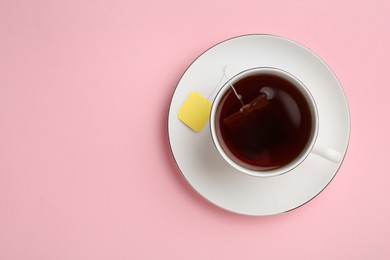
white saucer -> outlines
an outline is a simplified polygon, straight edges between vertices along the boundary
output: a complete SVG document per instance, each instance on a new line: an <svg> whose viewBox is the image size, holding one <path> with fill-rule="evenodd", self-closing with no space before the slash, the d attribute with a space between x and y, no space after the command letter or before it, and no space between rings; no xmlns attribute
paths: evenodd
<svg viewBox="0 0 390 260"><path fill-rule="evenodd" d="M314 53L301 45L287 39L270 35L246 35L227 40L216 45L209 49L197 58L184 73L177 86L171 101L168 119L168 132L171 149L176 162L183 175L196 191L212 203L229 211L249 215L273 215L294 209L309 201L321 192L335 176L342 162L336 163L327 160L314 154L310 154L305 161L292 171L280 176L266 178L249 176L234 169L225 162L214 147L208 125L199 133L194 132L180 121L177 116L178 110L189 93L197 91L212 100L216 84L220 87L225 83L220 81L222 73L221 69L227 64L226 73L231 77L244 70L255 67L274 67L290 72L306 85L316 101L320 121L317 143L336 150L345 155L349 139L350 127L350 121L348 105L340 83L327 65Z"/></svg>

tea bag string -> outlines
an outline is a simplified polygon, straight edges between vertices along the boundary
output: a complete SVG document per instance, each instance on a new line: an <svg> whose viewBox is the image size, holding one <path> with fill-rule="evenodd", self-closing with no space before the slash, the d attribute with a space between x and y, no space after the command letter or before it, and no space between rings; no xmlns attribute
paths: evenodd
<svg viewBox="0 0 390 260"><path fill-rule="evenodd" d="M227 65L225 65L222 69L222 73L223 73L221 78L217 84L214 90L209 97L209 99L210 99L215 96L215 94L214 92L219 89L217 88L224 78L225 79L226 79L228 83L232 89L234 93L237 98L241 103L243 106L245 105L242 100L242 96L239 94L237 92L233 85L228 78L226 74Z"/></svg>
<svg viewBox="0 0 390 260"><path fill-rule="evenodd" d="M232 83L231 83L226 74L226 70L227 66L225 65L222 70L223 72L223 77L225 78L232 89L234 93L243 106L245 105L242 100L242 96L238 94Z"/></svg>

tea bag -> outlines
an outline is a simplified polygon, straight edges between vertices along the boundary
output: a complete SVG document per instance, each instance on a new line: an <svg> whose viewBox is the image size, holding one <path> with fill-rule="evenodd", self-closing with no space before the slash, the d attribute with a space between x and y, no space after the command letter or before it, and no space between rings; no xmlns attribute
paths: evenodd
<svg viewBox="0 0 390 260"><path fill-rule="evenodd" d="M258 97L248 104L244 105L236 112L223 119L224 123L229 126L230 125L234 124L237 120L241 119L246 116L247 116L257 110L263 109L265 106L269 104L269 102L264 93L261 93Z"/></svg>
<svg viewBox="0 0 390 260"><path fill-rule="evenodd" d="M242 125L242 121L260 111L269 104L269 101L272 97L272 90L268 87L263 87L260 91L258 96L248 104L244 104L242 100L242 95L238 94L232 83L228 80L226 76L225 71L223 71L225 76L228 81L232 90L242 105L242 107L236 112L230 115L222 120L229 129L233 133L240 129Z"/></svg>

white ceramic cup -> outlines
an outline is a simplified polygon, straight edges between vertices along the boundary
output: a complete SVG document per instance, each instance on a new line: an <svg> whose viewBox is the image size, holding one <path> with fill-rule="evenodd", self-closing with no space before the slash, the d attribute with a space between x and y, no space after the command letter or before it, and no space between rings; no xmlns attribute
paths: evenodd
<svg viewBox="0 0 390 260"><path fill-rule="evenodd" d="M321 144L317 144L316 142L319 126L319 119L316 104L314 99L310 92L302 82L288 72L276 68L266 67L256 67L241 72L225 83L219 91L213 101L210 117L210 127L212 139L218 152L224 159L228 163L233 167L242 172L252 176L263 177L270 177L280 175L289 172L303 162L310 153L314 153L331 161L338 162L341 160L342 156L339 152L331 149ZM244 163L238 164L232 158L234 157L222 140L221 134L216 126L218 122L217 114L216 112L221 100L226 92L231 90L231 85L234 86L235 82L252 75L259 75L262 74L270 74L287 80L295 86L304 96L309 106L312 122L310 136L302 152L291 162L279 168L268 170L256 170Z"/></svg>

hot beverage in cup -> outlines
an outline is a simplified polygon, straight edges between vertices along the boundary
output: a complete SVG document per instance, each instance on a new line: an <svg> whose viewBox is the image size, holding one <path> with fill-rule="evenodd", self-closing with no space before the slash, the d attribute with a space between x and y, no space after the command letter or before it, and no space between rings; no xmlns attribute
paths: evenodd
<svg viewBox="0 0 390 260"><path fill-rule="evenodd" d="M318 129L317 113L314 101L306 87L296 78L287 72L273 68L255 68L241 73L229 80L217 95L213 103L210 121L213 140L219 152L232 166L244 172L258 176L272 176L286 172L297 166L310 152L313 146Z"/></svg>

